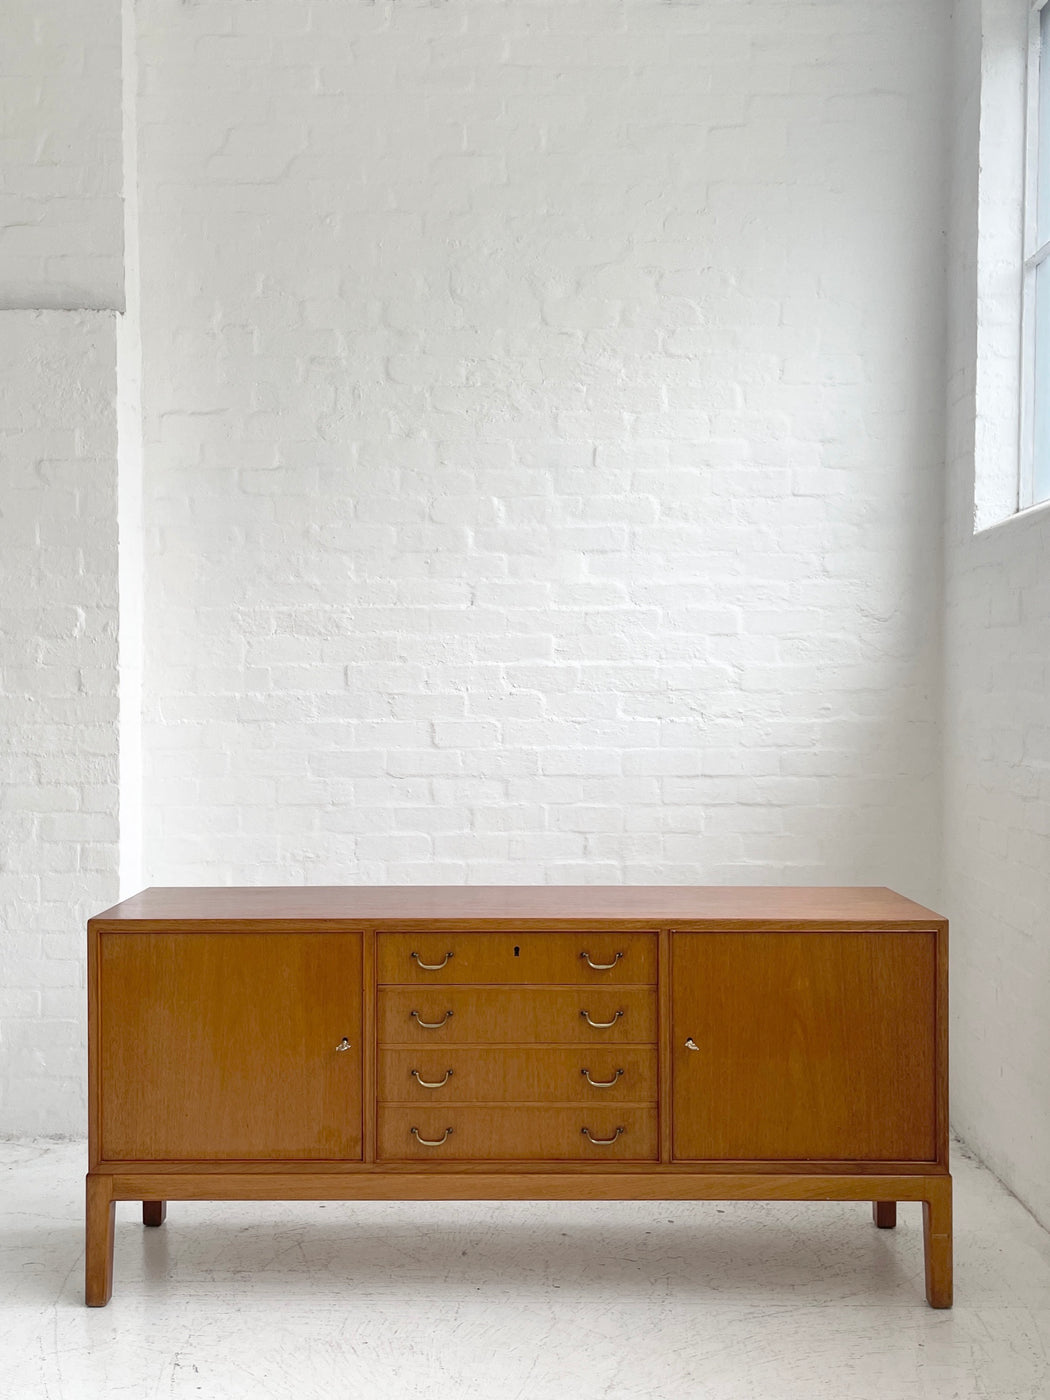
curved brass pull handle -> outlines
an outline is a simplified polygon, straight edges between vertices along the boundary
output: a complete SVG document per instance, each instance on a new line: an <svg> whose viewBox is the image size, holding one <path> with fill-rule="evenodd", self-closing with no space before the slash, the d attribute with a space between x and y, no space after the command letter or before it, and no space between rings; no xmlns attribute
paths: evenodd
<svg viewBox="0 0 1050 1400"><path fill-rule="evenodd" d="M410 1075L416 1079L420 1086L430 1089L436 1089L445 1085L454 1072L452 1068L449 1068L441 1081L429 1082L422 1079L417 1069L410 1070Z"/></svg>
<svg viewBox="0 0 1050 1400"><path fill-rule="evenodd" d="M417 1140L422 1145L430 1147L443 1145L444 1143L453 1132L453 1127L447 1127L441 1139L435 1140L427 1140L420 1135L418 1129L414 1126L410 1128L410 1132Z"/></svg>
<svg viewBox="0 0 1050 1400"><path fill-rule="evenodd" d="M344 1036L340 1044L335 1047L336 1053L349 1051L352 1047L348 1039Z"/></svg>
<svg viewBox="0 0 1050 1400"><path fill-rule="evenodd" d="M581 952L580 958L586 961L589 967L595 970L609 970L615 967L619 960L625 956L622 951L616 953L612 962L608 963L597 963L592 960L588 952Z"/></svg>
<svg viewBox="0 0 1050 1400"><path fill-rule="evenodd" d="M619 1077L623 1075L625 1071L621 1068L616 1069L612 1078L607 1081L596 1081L591 1078L588 1069L584 1068L581 1073L586 1080L592 1087L603 1088L609 1088L615 1086Z"/></svg>
<svg viewBox="0 0 1050 1400"><path fill-rule="evenodd" d="M625 1126L618 1126L615 1130L614 1134L611 1138L605 1139L599 1139L592 1136L588 1128L585 1125L581 1130L582 1134L587 1137L588 1141L595 1145L605 1146L614 1144L617 1140L619 1136L625 1132Z"/></svg>
<svg viewBox="0 0 1050 1400"><path fill-rule="evenodd" d="M420 1019L418 1011L413 1010L409 1012L410 1018L414 1018L420 1027L428 1029L434 1029L442 1027L453 1014L453 1012L450 1008L445 1014L441 1021L434 1023L428 1023Z"/></svg>
<svg viewBox="0 0 1050 1400"><path fill-rule="evenodd" d="M454 955L454 951L448 951L441 962L433 965L422 962L420 955L416 952L410 953L410 958L416 960L418 966L423 970L441 970Z"/></svg>
<svg viewBox="0 0 1050 1400"><path fill-rule="evenodd" d="M612 1020L603 1023L592 1020L586 1010L581 1010L580 1014L592 1028L606 1029L615 1025L616 1021L624 1016L625 1012L621 1009L616 1012Z"/></svg>

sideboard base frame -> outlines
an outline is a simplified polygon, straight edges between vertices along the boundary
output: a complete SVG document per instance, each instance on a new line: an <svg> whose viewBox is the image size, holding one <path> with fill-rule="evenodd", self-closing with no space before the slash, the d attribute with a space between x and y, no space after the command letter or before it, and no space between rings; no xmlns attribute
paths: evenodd
<svg viewBox="0 0 1050 1400"><path fill-rule="evenodd" d="M147 1172L89 1172L87 1179L86 1300L89 1306L105 1306L112 1292L115 1202L143 1201L145 1224L160 1225L167 1200L350 1201L385 1200L428 1201L450 1200L871 1201L875 1223L884 1229L895 1223L896 1201L922 1203L926 1298L932 1308L952 1306L952 1180L947 1171L924 1174L861 1173L672 1171L660 1171L562 1172L547 1169L528 1171L313 1170L282 1173L221 1171Z"/></svg>

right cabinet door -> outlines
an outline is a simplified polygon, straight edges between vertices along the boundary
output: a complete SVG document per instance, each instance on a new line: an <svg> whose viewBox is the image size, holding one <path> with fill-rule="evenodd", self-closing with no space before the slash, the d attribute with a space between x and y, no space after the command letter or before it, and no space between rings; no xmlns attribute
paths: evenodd
<svg viewBox="0 0 1050 1400"><path fill-rule="evenodd" d="M922 932L820 933L793 932L676 933L672 937L673 1150L676 1160L765 1161L932 1161L936 1155L935 1070L935 934Z"/></svg>

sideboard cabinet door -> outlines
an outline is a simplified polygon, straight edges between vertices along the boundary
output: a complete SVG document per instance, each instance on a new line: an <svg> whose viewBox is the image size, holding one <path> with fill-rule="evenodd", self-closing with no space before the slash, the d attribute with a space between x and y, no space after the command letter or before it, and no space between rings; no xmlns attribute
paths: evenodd
<svg viewBox="0 0 1050 1400"><path fill-rule="evenodd" d="M677 1160L928 1161L935 1159L935 934L922 932L819 933L675 933L672 943L673 1148Z"/></svg>
<svg viewBox="0 0 1050 1400"><path fill-rule="evenodd" d="M361 1159L361 938L356 933L102 933L98 965L100 1139L105 1160L198 1160Z"/></svg>

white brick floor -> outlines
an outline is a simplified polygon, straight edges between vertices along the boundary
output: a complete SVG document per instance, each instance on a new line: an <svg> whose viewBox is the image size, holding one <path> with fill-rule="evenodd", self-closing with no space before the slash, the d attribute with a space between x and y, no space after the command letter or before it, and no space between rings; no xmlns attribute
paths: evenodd
<svg viewBox="0 0 1050 1400"><path fill-rule="evenodd" d="M1050 1394L1050 1238L986 1170L956 1151L957 1307L934 1313L923 1302L919 1209L904 1205L896 1232L876 1231L866 1206L827 1204L173 1204L163 1230L142 1230L136 1205L118 1205L115 1293L109 1308L91 1311L82 1306L82 1144L0 1143L0 1393L4 1400L118 1400L291 1397L297 1400L412 1400L416 1397L551 1400L820 1400L1045 1400Z"/></svg>

